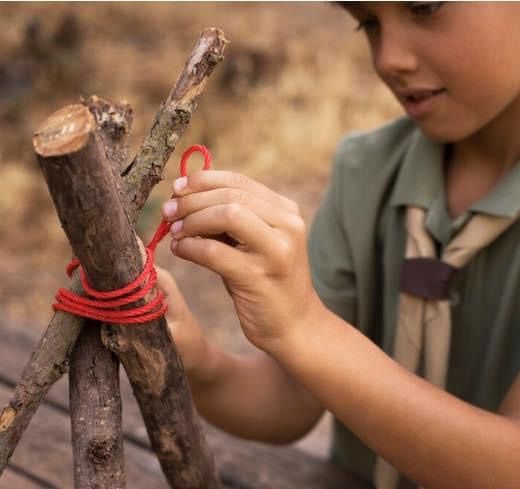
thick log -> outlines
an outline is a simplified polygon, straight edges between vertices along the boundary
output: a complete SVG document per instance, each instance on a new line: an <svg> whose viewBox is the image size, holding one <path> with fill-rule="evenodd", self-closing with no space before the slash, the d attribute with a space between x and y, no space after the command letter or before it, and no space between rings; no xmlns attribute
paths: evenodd
<svg viewBox="0 0 520 489"><path fill-rule="evenodd" d="M121 187L121 197L126 204L127 212L132 223L136 221L139 213L154 185L161 176L175 143L180 137L191 117L191 111L195 110L198 97L216 63L221 59L225 43L222 32L216 29L206 29L195 46L186 65L168 99L169 103L163 103L149 132L157 137L170 142L166 146L154 141L154 137L147 136L133 164L124 171L125 175ZM50 388L68 369L68 358L85 320L81 318L58 312L53 317L40 341L22 372L21 378L14 391L13 397L0 413L0 476L3 471L18 442L43 398ZM107 121L108 132L112 130L110 138L118 134L124 135L124 131L130 124L129 113L125 116L126 110L116 110L102 119ZM177 120L170 134L162 130L158 131L154 129L158 124L162 128L164 122L168 127L168 118L159 116L166 105L174 111L177 105L186 110L189 116ZM71 290L81 294L81 287L78 279L73 277ZM180 94L181 99L177 102L174 94ZM190 85L197 85L200 89L193 89ZM202 62L209 58L210 62Z"/></svg>
<svg viewBox="0 0 520 489"><path fill-rule="evenodd" d="M69 383L74 484L76 489L90 488L103 489L124 489L126 484L124 467L121 395L119 388L119 361L113 353L106 349L101 340L101 325L98 321L88 320L80 334L70 357ZM120 171L128 156L127 138L132 120L129 104L114 104L92 96L88 101L83 102L95 119L98 133L103 144L104 153L111 167L115 182L120 190Z"/></svg>
<svg viewBox="0 0 520 489"><path fill-rule="evenodd" d="M43 397L49 389L69 368L69 356L84 323L84 318L57 313L52 319L46 331L22 372L21 380L14 389L14 396L0 414L0 475L2 473L19 440L37 409ZM122 103L114 104L95 97L83 102L88 107L95 117L107 158L112 162L114 167L122 168L128 149L127 139L132 123L132 111L128 104ZM71 288L77 294L82 292L78 277L74 277Z"/></svg>
<svg viewBox="0 0 520 489"><path fill-rule="evenodd" d="M115 189L114 176L104 154L93 117L85 106L68 106L49 117L40 127L33 140L35 150L64 230L92 285L98 290L113 290L132 282L143 268L142 256L137 239ZM152 445L169 483L175 488L218 488L219 484L214 463L199 426L191 400L189 386L166 322L162 319L129 327L115 325L109 328L107 343L120 359L126 371L139 404Z"/></svg>
<svg viewBox="0 0 520 489"><path fill-rule="evenodd" d="M125 488L125 482L121 417L121 402L119 390L119 377L118 362L102 344L99 324L94 321L87 321L87 328L81 332L70 358L70 385L72 436L75 488L79 489L95 487L100 488ZM97 129L96 119L85 105L76 105L59 111L48 119L45 126L35 137L36 151L51 156L58 154L71 152L81 157L80 149L89 138L94 142L86 147L93 153L85 156L86 160L100 158L106 165L106 170L111 172L112 166L106 157L106 148ZM73 216L69 216L69 224L81 241L81 234L85 229L74 229ZM122 239L132 239L129 231ZM84 201L81 207L88 206L93 203ZM114 195L114 202L118 201L118 195ZM55 206L68 206L63 202ZM73 190L75 197L79 195L77 191ZM109 266L108 261L100 266ZM115 180L113 170L111 176ZM50 164L60 164L56 161ZM74 184L73 179L69 183Z"/></svg>

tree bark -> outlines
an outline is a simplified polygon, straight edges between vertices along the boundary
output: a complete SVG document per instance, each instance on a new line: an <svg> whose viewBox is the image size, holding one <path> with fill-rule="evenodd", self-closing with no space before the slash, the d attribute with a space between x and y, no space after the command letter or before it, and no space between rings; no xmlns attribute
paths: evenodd
<svg viewBox="0 0 520 489"><path fill-rule="evenodd" d="M70 356L69 385L74 484L76 489L124 489L126 476L124 467L121 394L119 388L119 362L116 356L103 345L101 338L101 323L87 319ZM120 171L128 157L128 148L127 139L132 121L131 107L127 104L113 104L94 96L83 103L94 117L96 124L96 130L102 142L105 156L110 165L119 192L120 190Z"/></svg>
<svg viewBox="0 0 520 489"><path fill-rule="evenodd" d="M218 63L223 60L223 52L227 42L222 31L212 28L203 30L198 42L199 49L193 50L167 99L162 104L152 124L152 128L144 140L138 153L134 159L122 173L125 181L127 191L122 199L131 220L135 219L137 213L143 206L154 185L161 181L164 167L187 126L201 94L207 83L208 78Z"/></svg>
<svg viewBox="0 0 520 489"><path fill-rule="evenodd" d="M117 289L133 281L143 268L143 257L136 237L116 192L114 177L102 149L102 145L96 131L94 118L85 106L68 106L54 114L42 124L33 141L35 149L63 228L93 287L100 291ZM213 460L200 430L191 399L189 387L177 352L165 320L160 320L128 327L115 325L109 328L106 343L119 357L124 366L141 410L151 443L171 488L218 488L219 484Z"/></svg>
<svg viewBox="0 0 520 489"><path fill-rule="evenodd" d="M119 363L117 357L110 351L105 348L101 340L99 323L95 321L86 321L73 350L70 361L69 384L73 462L74 468L74 488L79 489L125 489L122 420L122 407L119 386Z"/></svg>
<svg viewBox="0 0 520 489"><path fill-rule="evenodd" d="M131 222L135 222L154 185L162 178L162 172L175 145L188 123L203 88L216 63L221 60L226 41L222 32L216 29L205 29L193 50L186 65L168 99L162 104L151 129L132 164L125 171L120 193ZM58 312L53 317L40 341L23 371L10 402L0 413L0 476L3 471L18 442L43 398L50 388L68 369L68 358L85 320L81 318ZM111 116L106 117L107 126L114 134L125 130L128 115L117 111ZM161 116L164 111L175 112L176 106L186 111L186 117L177 119L175 124L171 124L171 117ZM72 280L71 290L77 293L82 291L78 278ZM152 133L157 137L166 137L167 145L155 141ZM158 131L157 127L172 127L173 132L169 134L163 129ZM176 94L180 94L180 100L176 99Z"/></svg>
<svg viewBox="0 0 520 489"><path fill-rule="evenodd" d="M214 455L224 487L250 489L370 489L370 485L357 483L354 477L338 466L309 455L291 446L282 447L250 441L233 437L201 420L205 436ZM10 487L4 479L12 463L57 488L74 487L68 474L59 474L64 468L72 465L68 447L70 436L67 426L70 418L68 414L68 388L60 381L41 404L46 410L37 412L26 436L32 439L22 440L0 483L0 487ZM146 433L142 429L142 418L129 384L123 375L121 379L121 394L124 407L123 414L123 425L125 429L125 455L126 475L129 487L164 489L166 485L161 474L157 474L155 467L149 466L153 456ZM11 323L0 317L0 403L9 398L10 392L17 379L12 375L24 365L24 358L38 337L32 328ZM144 454L140 449L150 450ZM43 483L37 487L48 487ZM52 444L52 451L47 450Z"/></svg>

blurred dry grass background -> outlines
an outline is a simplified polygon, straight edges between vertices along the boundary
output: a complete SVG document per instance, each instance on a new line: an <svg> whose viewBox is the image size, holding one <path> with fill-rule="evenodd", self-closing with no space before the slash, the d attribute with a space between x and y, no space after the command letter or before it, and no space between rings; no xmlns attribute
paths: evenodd
<svg viewBox="0 0 520 489"><path fill-rule="evenodd" d="M255 178L299 202L306 220L310 221L329 174L331 157L339 138L347 131L371 129L400 113L396 104L372 72L363 35L354 33L354 22L339 8L325 3L166 3L0 4L0 225L0 311L4 318L43 331L51 316L50 306L55 290L68 282L63 271L70 253L33 155L31 137L38 124L55 110L84 96L95 94L103 98L129 101L135 110L131 147L134 154L158 107L168 93L203 27L220 27L230 41L225 60L213 74L189 128L168 165L165 182L154 190L138 227L143 237L149 236L158 221L160 204L170 195L170 182L177 174L179 153L190 144L203 143L213 151L216 168L235 170ZM211 339L231 351L247 350L228 298L216 276L173 258L164 243L158 253L157 262L173 272L192 307Z"/></svg>

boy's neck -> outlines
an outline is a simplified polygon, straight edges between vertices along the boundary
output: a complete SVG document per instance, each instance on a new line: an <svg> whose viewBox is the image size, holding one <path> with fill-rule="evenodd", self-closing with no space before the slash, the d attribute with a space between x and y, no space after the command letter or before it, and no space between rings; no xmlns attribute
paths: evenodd
<svg viewBox="0 0 520 489"><path fill-rule="evenodd" d="M495 168L494 172L499 176L505 173L520 160L520 95L505 111L484 127L467 138L458 142L453 145L453 154L457 161L462 162L469 166L475 166L476 170L483 166L491 166Z"/></svg>
<svg viewBox="0 0 520 489"><path fill-rule="evenodd" d="M520 96L518 101L510 106L506 112L479 131L464 140L454 143L447 155L445 169L445 188L448 212L453 218L465 212L472 205L489 193L499 180L515 165L520 161Z"/></svg>
<svg viewBox="0 0 520 489"><path fill-rule="evenodd" d="M494 186L507 171L507 169L494 164L489 164L480 159L472 159L467 157L462 153L453 148L451 154L445 163L445 186L446 204L449 215L454 218L464 213L467 209L480 200L491 191Z"/></svg>

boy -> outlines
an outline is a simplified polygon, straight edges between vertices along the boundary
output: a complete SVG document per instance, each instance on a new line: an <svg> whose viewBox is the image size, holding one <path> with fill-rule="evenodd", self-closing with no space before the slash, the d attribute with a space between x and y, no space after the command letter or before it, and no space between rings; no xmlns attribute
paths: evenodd
<svg viewBox="0 0 520 489"><path fill-rule="evenodd" d="M208 345L168 274L160 272L160 284L171 300L169 323L182 355L198 411L214 424L237 435L276 443L291 442L308 431L326 408L336 416L333 459L385 489L422 486L434 489L520 488L520 272L520 164L520 66L517 49L520 44L520 4L437 2L346 3L345 8L358 20L369 41L375 70L400 101L408 116L369 134L352 135L340 144L329 189L313 225L309 241L310 273L303 224L296 204L241 175L220 171L197 172L174 182L175 198L164 204L163 215L172 222L172 253L215 271L224 278L246 337L264 353L238 359ZM210 237L225 232L239 243L234 248Z"/></svg>

